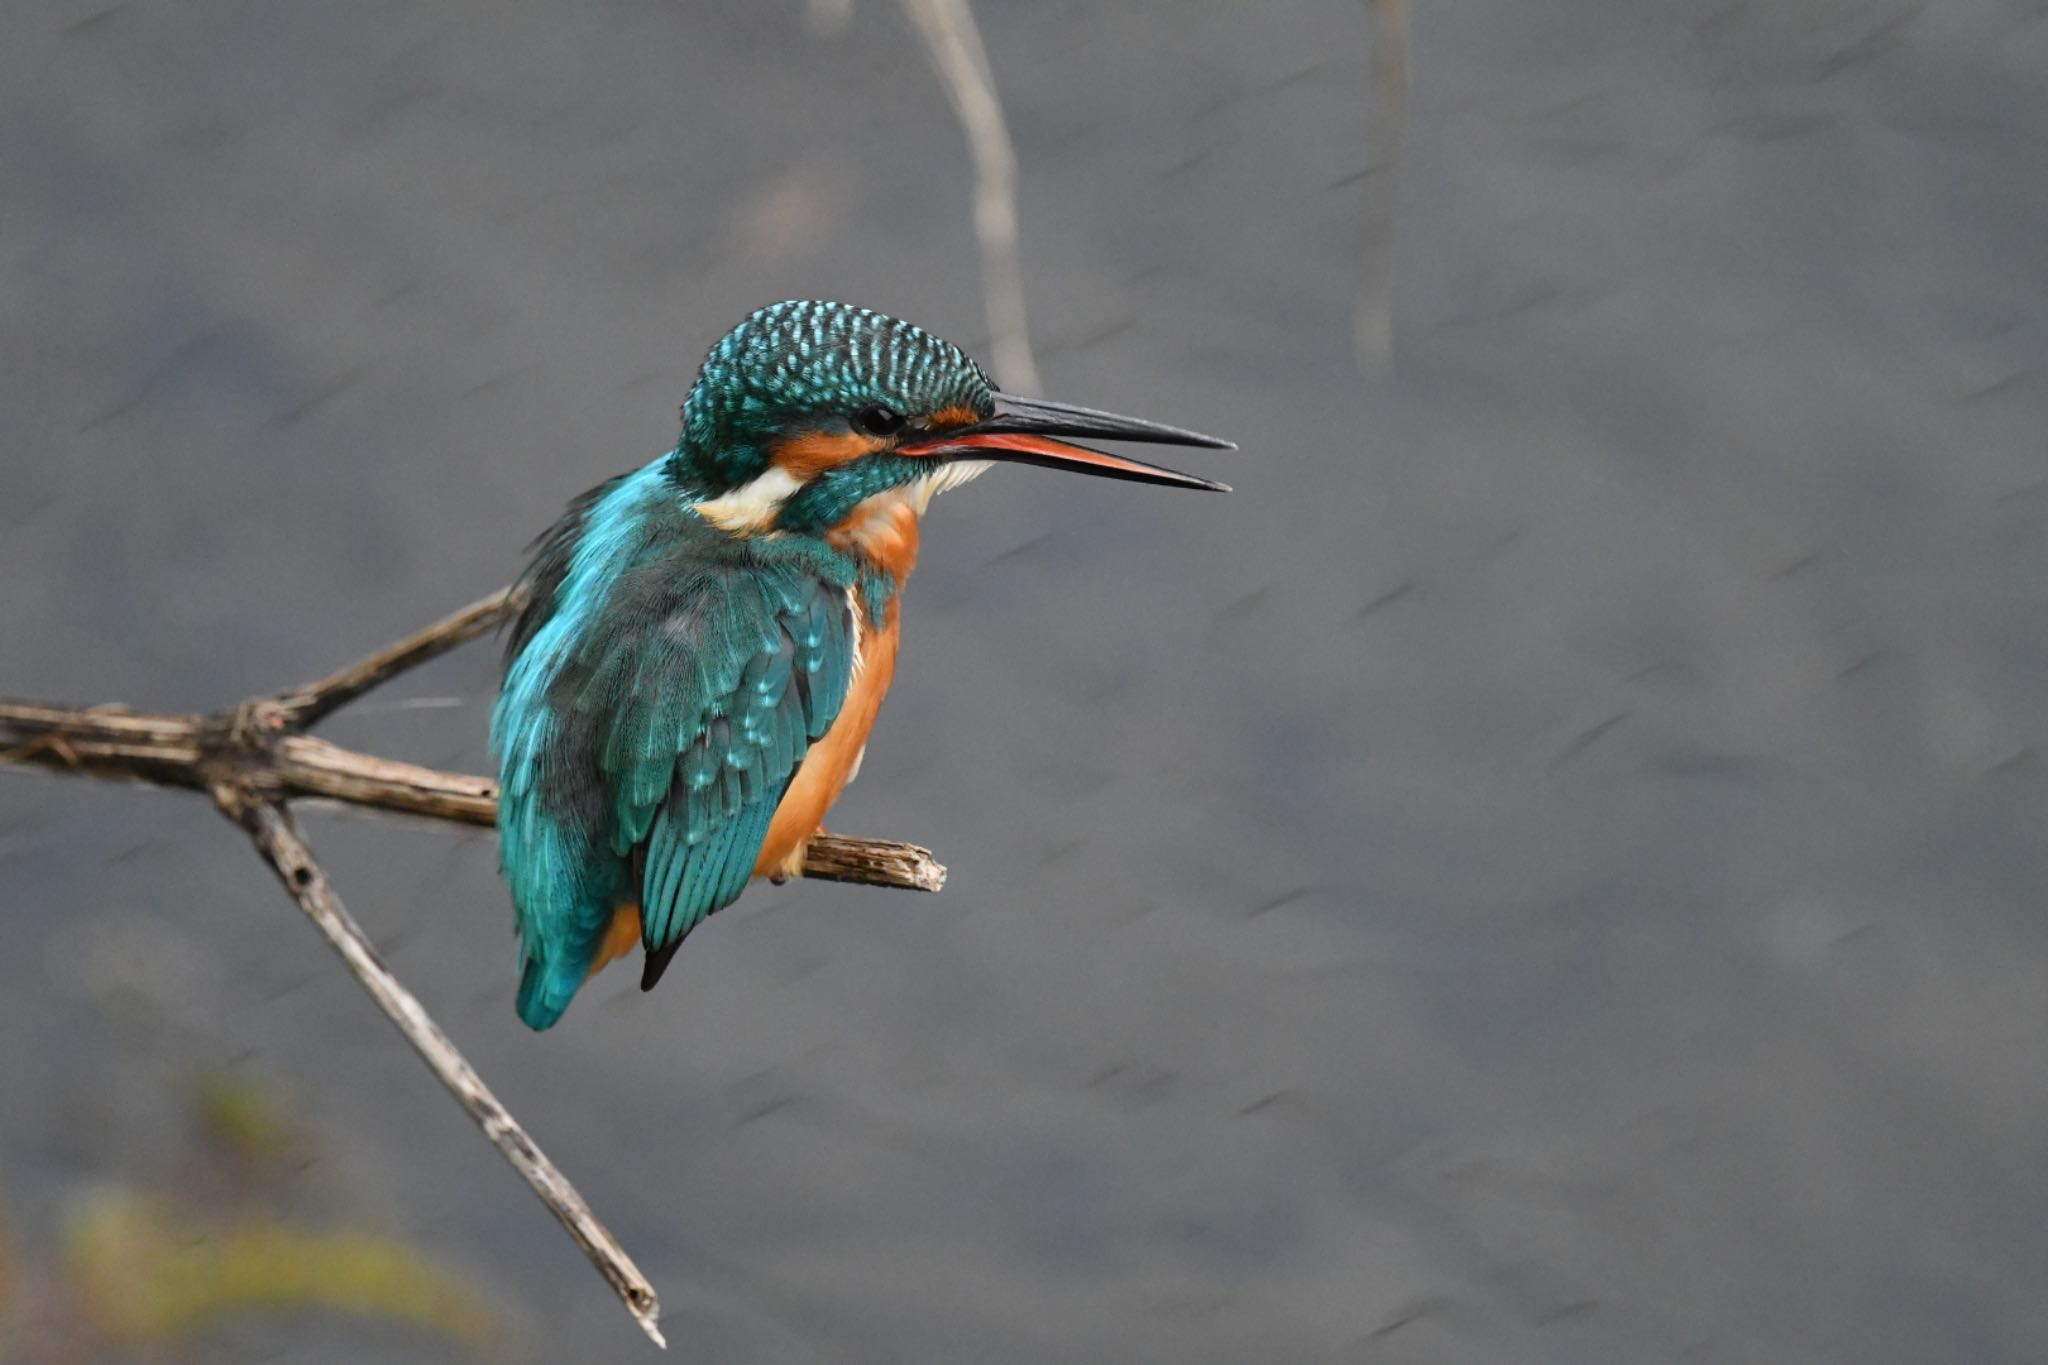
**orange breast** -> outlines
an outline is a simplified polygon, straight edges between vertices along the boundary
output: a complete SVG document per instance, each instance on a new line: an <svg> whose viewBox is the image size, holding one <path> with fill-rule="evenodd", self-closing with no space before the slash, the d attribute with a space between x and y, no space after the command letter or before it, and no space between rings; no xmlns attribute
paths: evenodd
<svg viewBox="0 0 2048 1365"><path fill-rule="evenodd" d="M857 670L844 705L827 734L809 749L774 815L755 867L755 876L794 876L800 871L809 842L858 765L894 673L900 635L899 598L892 596L881 621L870 620L860 593L853 593L860 638ZM915 565L919 542L919 516L906 495L891 494L869 500L826 537L830 543L888 574L900 588Z"/></svg>
<svg viewBox="0 0 2048 1365"><path fill-rule="evenodd" d="M856 770L894 674L900 635L899 599L891 597L881 622L869 618L861 593L852 594L860 644L857 667L842 709L824 736L809 748L775 813L754 867L754 876L793 876L800 873L811 837ZM890 494L870 500L827 536L831 544L889 575L900 588L914 566L919 546L919 518L907 495ZM639 906L631 903L618 906L592 959L591 974L630 951L640 938ZM789 458L827 458L838 453L819 444L785 452Z"/></svg>
<svg viewBox="0 0 2048 1365"><path fill-rule="evenodd" d="M879 629L870 620L856 593L856 613L861 632L860 665L841 710L824 737L811 746L776 811L753 870L753 876L794 876L800 873L811 838L857 766L893 676L900 634L900 615L893 597ZM618 905L593 958L588 974L592 975L640 943L641 923L638 903Z"/></svg>
<svg viewBox="0 0 2048 1365"><path fill-rule="evenodd" d="M794 876L800 872L809 841L850 778L864 750L894 673L900 633L900 614L893 598L879 628L869 621L863 606L856 609L862 630L859 667L844 705L826 735L809 748L771 821L754 870L755 876Z"/></svg>

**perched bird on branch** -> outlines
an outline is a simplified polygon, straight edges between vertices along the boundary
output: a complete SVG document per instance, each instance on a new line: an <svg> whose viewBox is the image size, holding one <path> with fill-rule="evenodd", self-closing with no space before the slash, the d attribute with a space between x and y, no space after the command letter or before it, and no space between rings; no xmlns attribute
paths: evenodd
<svg viewBox="0 0 2048 1365"><path fill-rule="evenodd" d="M794 874L826 812L855 773L897 663L901 589L917 558L920 519L933 497L1005 461L1171 486L1224 490L1223 484L1069 443L1078 438L1230 449L1231 443L1169 426L1001 392L961 349L917 327L869 310L821 301L789 301L757 311L712 347L683 406L679 444L647 466L586 492L542 539L525 577L529 601L512 632L491 734L500 765L501 864L516 908L524 961L517 1012L535 1030L553 1025L590 974L642 943L642 989L652 989L689 931L740 895L750 878Z"/></svg>

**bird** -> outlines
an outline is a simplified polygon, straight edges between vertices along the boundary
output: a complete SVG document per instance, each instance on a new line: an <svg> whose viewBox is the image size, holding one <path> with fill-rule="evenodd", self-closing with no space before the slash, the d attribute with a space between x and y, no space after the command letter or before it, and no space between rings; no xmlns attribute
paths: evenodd
<svg viewBox="0 0 2048 1365"><path fill-rule="evenodd" d="M752 878L796 875L827 811L856 773L898 659L902 590L918 556L920 520L934 497L1006 462L1169 486L1228 491L1225 484L1072 443L1079 438L1233 450L1233 443L1180 428L1002 391L964 350L915 325L872 310L821 300L788 300L753 312L711 347L682 406L678 443L646 465L584 492L531 548L490 726L499 772L500 864L514 907L522 961L516 1013L533 1030L552 1027L591 975L641 945L643 991L652 989L691 930L738 898Z"/></svg>

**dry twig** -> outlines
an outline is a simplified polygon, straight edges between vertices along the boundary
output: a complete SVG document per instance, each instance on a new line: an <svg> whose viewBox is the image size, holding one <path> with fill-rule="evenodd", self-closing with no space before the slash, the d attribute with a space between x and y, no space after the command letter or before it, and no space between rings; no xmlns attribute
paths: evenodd
<svg viewBox="0 0 2048 1365"><path fill-rule="evenodd" d="M1408 0L1367 0L1373 19L1374 77L1377 98L1369 121L1369 163L1365 179L1364 210L1366 234L1354 332L1356 357L1361 366L1386 364L1393 357L1393 293L1399 178L1405 138L1408 85Z"/></svg>
<svg viewBox="0 0 2048 1365"><path fill-rule="evenodd" d="M228 780L213 793L222 811L243 825L286 888L371 996L496 1147L553 1213L620 1298L640 1326L659 1347L667 1344L658 1324L660 1302L654 1288L560 1170L530 1138L410 992L392 974L338 896L284 808Z"/></svg>
<svg viewBox="0 0 2048 1365"><path fill-rule="evenodd" d="M982 260L986 306L997 373L1003 384L1026 392L1037 393L1039 382L1029 338L1019 251L1015 184L1016 158L985 50L968 0L902 0L965 133L976 172L974 219Z"/></svg>
<svg viewBox="0 0 2048 1365"><path fill-rule="evenodd" d="M305 728L378 685L489 630L519 608L515 589L484 599L315 683L204 715L136 713L118 705L82 707L0 700L0 763L201 790L250 834L260 852L360 983L575 1240L653 1341L663 1346L656 1292L569 1182L510 1115L417 1001L384 966L299 835L284 803L295 798L326 798L362 807L470 825L492 825L496 811L496 785L484 778L440 771L351 751L304 733ZM921 891L940 890L946 870L922 847L823 834L812 843L804 876Z"/></svg>

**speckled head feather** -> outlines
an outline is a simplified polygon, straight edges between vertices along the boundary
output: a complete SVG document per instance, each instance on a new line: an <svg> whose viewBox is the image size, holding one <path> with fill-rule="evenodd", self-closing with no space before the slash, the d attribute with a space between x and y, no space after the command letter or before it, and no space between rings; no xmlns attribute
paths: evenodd
<svg viewBox="0 0 2048 1365"><path fill-rule="evenodd" d="M765 468L768 441L811 420L828 424L872 404L908 414L963 407L985 415L992 409L994 385L978 364L957 346L913 324L867 309L829 301L795 300L773 304L750 315L711 348L684 403L677 460L691 480L711 493L747 482Z"/></svg>

